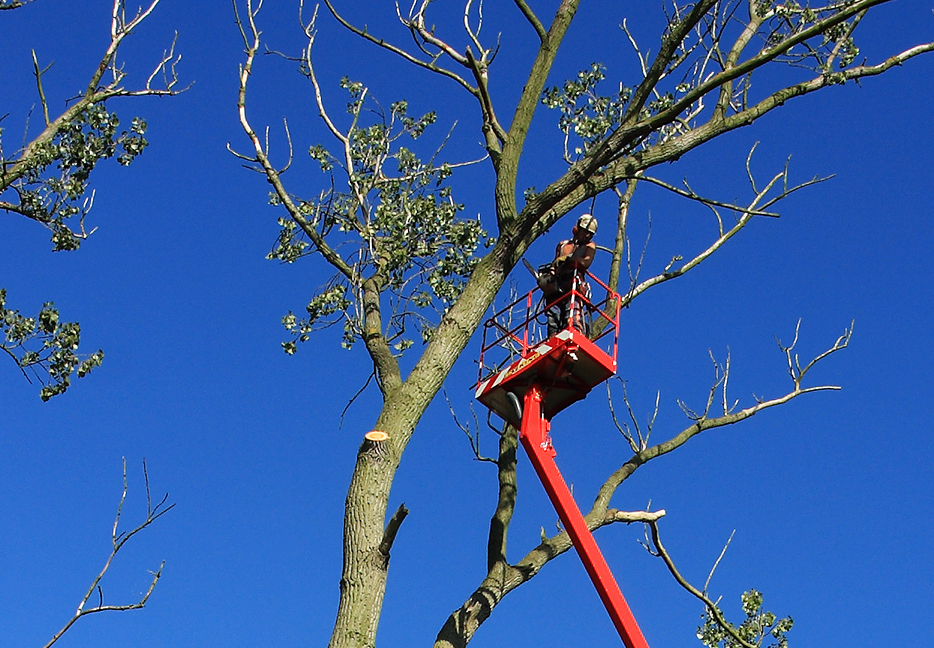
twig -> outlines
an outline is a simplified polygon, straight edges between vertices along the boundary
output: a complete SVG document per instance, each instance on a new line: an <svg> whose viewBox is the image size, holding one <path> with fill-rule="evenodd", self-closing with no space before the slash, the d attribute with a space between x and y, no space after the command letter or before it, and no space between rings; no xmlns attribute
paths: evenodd
<svg viewBox="0 0 934 648"><path fill-rule="evenodd" d="M739 635L731 624L726 620L716 604L708 598L704 592L698 590L681 575L661 541L659 536L658 525L656 521L646 521L647 526L651 529L652 541L658 556L662 558L673 577L683 588L704 603L710 615L722 629L728 633L742 648L759 648L758 644L749 642Z"/></svg>
<svg viewBox="0 0 934 648"><path fill-rule="evenodd" d="M458 418L451 402L445 390L442 391L446 402L453 420L455 424L467 437L475 457L479 461L493 463L498 463L497 459L483 456L480 452L479 443L479 427L475 411L471 404L471 410L474 420L475 433L471 433L469 427L461 423Z"/></svg>
<svg viewBox="0 0 934 648"><path fill-rule="evenodd" d="M735 534L735 528L731 533L729 537L715 562L714 563L709 573L702 591L706 594L711 580L717 568L725 554Z"/></svg>
<svg viewBox="0 0 934 648"><path fill-rule="evenodd" d="M40 71L35 49L31 50L34 67L34 74L44 116L45 126L48 127L51 122L47 103L41 80L42 75L50 69L52 65L52 62L45 68Z"/></svg>
<svg viewBox="0 0 934 648"><path fill-rule="evenodd" d="M174 507L174 503L162 508L167 500L167 493L155 507L152 507L147 466L144 459L143 466L147 504L147 517L141 524L128 532L118 533L118 528L128 489L127 482L126 462L124 458L123 465L123 486L112 531L112 550L102 569L94 579L86 593L81 600L73 616L51 639L43 648L49 648L59 640L81 617L94 613L110 611L125 611L143 608L151 595L162 573L165 564L164 560L156 572L150 572L153 577L148 589L137 602L123 605L104 605L103 594L100 583L119 552L129 539L147 527ZM98 604L92 608L85 607L90 598L96 591L98 595Z"/></svg>

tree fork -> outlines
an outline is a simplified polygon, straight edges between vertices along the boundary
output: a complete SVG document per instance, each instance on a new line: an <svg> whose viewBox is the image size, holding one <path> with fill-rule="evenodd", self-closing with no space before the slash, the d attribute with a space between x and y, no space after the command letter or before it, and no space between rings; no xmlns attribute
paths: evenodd
<svg viewBox="0 0 934 648"><path fill-rule="evenodd" d="M391 487L403 453L420 418L441 387L445 378L467 343L502 284L508 271L506 261L513 252L504 238L478 264L465 287L462 296L445 316L419 362L400 387L387 396L375 428L387 432L389 439L379 442L364 440L358 452L356 464L345 502L344 535L344 562L340 587L340 600L330 648L367 648L374 645L388 576L388 563L380 552L389 523L384 525Z"/></svg>

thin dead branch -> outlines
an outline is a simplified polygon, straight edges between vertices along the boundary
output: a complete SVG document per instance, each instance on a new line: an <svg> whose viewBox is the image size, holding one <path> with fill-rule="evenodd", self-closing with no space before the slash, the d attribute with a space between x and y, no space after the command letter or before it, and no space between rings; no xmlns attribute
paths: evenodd
<svg viewBox="0 0 934 648"><path fill-rule="evenodd" d="M455 409L448 396L446 390L442 390L447 405L452 418L455 424L467 437L476 460L483 462L498 463L497 459L482 455L480 449L480 427L476 413L471 402L470 408L473 419L473 430L467 425L461 423L457 416Z"/></svg>
<svg viewBox="0 0 934 648"><path fill-rule="evenodd" d="M677 267L672 267L683 258L677 254L661 273L637 283L638 272L634 275L630 272L631 289L623 296L622 306L627 306L638 296L650 288L682 276L702 263L751 222L753 216L778 216L768 209L801 189L826 181L831 177L817 177L793 186L788 185L789 166L787 161L782 171L774 175L764 187L756 192L756 183L749 168L749 160L756 146L753 146L747 159L746 167L754 197L745 207L700 196L685 183L686 189L681 189L659 180L645 176L638 176L638 180L652 183L711 208L717 220L718 236L707 248ZM723 220L716 207L728 208L739 216L729 229L724 229ZM769 196L776 187L781 187L776 194ZM639 270L642 262L640 257Z"/></svg>
<svg viewBox="0 0 934 648"><path fill-rule="evenodd" d="M129 604L105 605L103 601L103 591L100 583L110 568L118 553L131 538L151 525L155 521L173 508L175 504L166 505L168 493L153 507L147 468L144 459L143 468L147 505L147 515L144 521L131 530L120 532L119 525L128 490L126 464L125 458L123 464L123 488L118 505L112 532L112 547L111 552L104 565L81 600L74 615L51 639L43 648L49 648L54 644L82 617L99 612L116 611L126 611L140 609L145 606L161 576L165 564L164 560L155 572L150 572L153 578L148 588L138 601ZM92 607L86 607L95 590L98 595L98 603Z"/></svg>
<svg viewBox="0 0 934 648"><path fill-rule="evenodd" d="M651 534L656 556L661 557L669 571L675 579L684 589L703 602L709 615L715 620L717 624L732 637L734 641L744 648L759 648L759 644L750 642L739 635L733 625L725 619L717 604L706 596L706 583L703 591L699 590L687 581L680 573L660 539L657 521L646 521L647 526L651 529Z"/></svg>

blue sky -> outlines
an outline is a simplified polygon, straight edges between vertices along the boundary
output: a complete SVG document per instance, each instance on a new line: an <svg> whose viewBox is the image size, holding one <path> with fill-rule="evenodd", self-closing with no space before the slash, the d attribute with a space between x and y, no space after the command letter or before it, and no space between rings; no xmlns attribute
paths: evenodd
<svg viewBox="0 0 934 648"><path fill-rule="evenodd" d="M104 583L105 602L134 601L162 559L165 573L145 610L85 618L62 639L60 646L301 646L327 643L337 602L344 494L362 434L372 427L379 398L372 387L340 416L371 370L361 350L343 351L335 331L315 337L292 358L281 352L281 315L300 310L329 274L318 258L284 266L264 259L279 229L264 178L242 168L224 147L248 148L236 117L237 68L243 49L227 3L164 1L125 45L127 84L140 83L177 29L181 79L195 84L178 98L114 102L121 118L146 117L151 145L128 169L105 162L91 179L98 196L88 221L99 229L77 253L51 253L46 231L17 216L2 215L0 278L11 305L30 312L52 299L67 319L80 321L85 350L105 349L105 365L47 404L8 362L0 375L0 645L42 646L68 618L106 557L125 456L131 484L124 518L131 524L143 511L141 462L145 456L155 494L168 491L177 508L128 545ZM623 316L619 371L643 420L660 389L661 407L654 439L671 436L687 424L675 401L702 404L712 375L708 354L732 357L731 393L744 405L783 393L789 382L773 336L789 339L801 318L801 357L819 353L855 319L852 346L815 369L814 382L841 385L843 390L810 395L737 426L716 430L642 469L618 491L613 504L621 509L664 508L663 538L687 578L701 584L728 536L736 533L710 587L736 619L741 591L754 587L765 593L767 608L795 619L791 645L928 645L934 640L930 624L934 487L932 310L934 59L928 55L878 77L790 102L756 123L690 153L657 175L725 200L745 198L745 153L759 141L753 167L771 176L790 154L792 179L836 175L781 204L782 219L758 219L694 273L644 294ZM484 576L487 525L495 499L495 471L476 461L440 397L421 422L393 487L391 509L403 501L411 511L395 543L379 641L384 646L425 645ZM0 74L5 145L16 143L35 98L29 49L54 66L45 78L52 111L79 91L108 43L109 5L39 0L20 10L0 13L6 48ZM471 643L477 646L615 644L619 641L576 556L569 552L505 600ZM480 156L478 124L468 96L348 37L329 16L321 16L315 61L332 106L344 102L336 83L343 74L367 83L384 104L407 97L414 112L438 110L435 142L457 121L450 151L458 160ZM702 610L638 544L642 529L620 526L599 531L598 540L652 648L691 645ZM645 43L656 43L662 12L641 3L584 3L556 67L553 83L601 60L611 79L635 80L635 60L617 26L623 16ZM600 390L553 422L557 461L582 504L628 455ZM263 56L250 83L253 125L270 125L275 155L286 156L281 120L287 116L297 152L326 139L308 86L289 61ZM658 272L672 255L696 253L716 231L710 213L646 186L632 203L632 235L638 246L653 219L645 267ZM901 1L869 13L856 39L870 62L932 37L930 3ZM531 36L510 4L489 9L489 33L511 33L492 71L496 100L509 107L519 91ZM510 559L518 560L557 518L524 457L519 466L519 506L510 534ZM542 111L532 133L519 182L540 188L562 171L554 118ZM294 1L268 0L260 19L268 47L296 54L303 44ZM492 219L491 170L482 164L455 175L455 195L470 216ZM467 416L474 376L475 341L445 384L457 410ZM402 39L389 5L373 15L365 2L346 2L347 14ZM301 159L285 180L305 195L319 191L325 177ZM570 218L528 252L533 265L545 261ZM604 225L612 220L613 201L598 201L594 211ZM613 244L606 224L596 242Z"/></svg>

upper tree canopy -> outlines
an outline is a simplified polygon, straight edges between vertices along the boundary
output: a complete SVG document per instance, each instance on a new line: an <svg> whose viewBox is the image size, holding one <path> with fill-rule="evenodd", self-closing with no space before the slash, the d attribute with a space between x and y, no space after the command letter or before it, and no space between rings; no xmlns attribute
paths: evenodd
<svg viewBox="0 0 934 648"><path fill-rule="evenodd" d="M787 167L770 178L757 179L746 161L752 198L741 203L698 195L687 183L680 189L650 175L651 170L735 129L748 125L791 99L885 71L934 48L933 42L888 55L877 62L859 61L855 30L878 0L857 0L814 7L764 1L671 3L658 43L640 44L624 20L620 28L640 64L640 76L630 83L607 83L601 62L583 64L575 78L555 84L552 68L578 9L579 0L562 0L544 20L525 0L514 0L511 31L491 37L483 31L483 8L468 1L454 23L426 0L397 15L414 46L372 29L329 0L326 7L344 28L399 58L402 69L421 68L446 78L475 109L475 121L495 177L485 192L495 203L495 243L478 259L473 258L485 233L452 218L459 206L439 184L454 165L423 164L407 147L392 148L395 132L419 135L435 115L409 119L399 102L362 120L368 91L362 83L343 81L351 94L349 127L336 125L314 71L317 11L303 22L308 44L298 61L313 90L320 118L343 150L336 155L317 143L308 152L327 171L342 163L346 189L325 188L314 201L302 197L290 175L270 158L269 137L261 138L248 116L247 89L261 45L257 6L248 0L238 20L247 52L240 74L239 120L253 147L249 154L237 153L273 186L273 203L286 209L279 241L271 256L291 262L307 251L320 254L338 274L309 301L306 320L289 313L282 321L295 338L283 345L290 354L326 318L339 313L345 324L344 346L363 339L384 400L373 427L387 436L362 442L346 501L341 595L331 648L371 646L375 640L388 574L389 552L406 510L388 517L389 494L399 462L423 415L509 274L529 246L568 212L612 190L618 198L618 219L610 286L616 289L627 252L628 205L639 183L649 182L712 208L718 233L644 280L632 266L623 306L651 288L682 276L711 256L756 217L776 216L772 206L793 192L816 181L791 185ZM767 636L783 644L791 623L763 610L761 596L752 590L743 596L747 621L735 626L725 619L716 602L682 578L657 534L660 512L621 512L609 507L612 495L639 467L682 446L701 432L738 422L806 393L838 387L806 385L805 377L815 364L848 344L852 327L809 363L799 361L795 342L783 346L793 387L783 395L760 399L741 409L726 396L730 362L715 364L716 376L705 407L695 410L681 403L690 425L661 443L649 444L649 430L621 428L634 454L605 480L586 519L592 529L615 522L641 521L652 528L652 552L663 559L674 578L704 604L706 622L697 634L708 646L760 646ZM486 577L440 629L435 646L465 646L506 594L527 581L571 544L565 532L546 536L516 564L506 560L506 536L515 505L515 429L501 432L498 465L499 494L488 540ZM556 111L565 167L539 190L518 188L520 169L537 161L527 152L527 139L542 105ZM535 36L535 59L506 58L505 66L522 71L510 103L496 87L501 43ZM397 354L410 344L403 336L406 321L416 321L426 345L409 373L401 369ZM437 325L423 314L423 308L444 306ZM418 240L409 240L411 225L422 225ZM386 172L389 159L398 163L393 175ZM346 233L356 234L348 250ZM419 291L425 281L435 292Z"/></svg>

